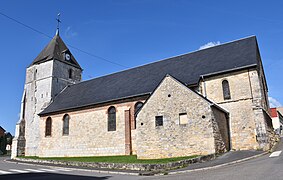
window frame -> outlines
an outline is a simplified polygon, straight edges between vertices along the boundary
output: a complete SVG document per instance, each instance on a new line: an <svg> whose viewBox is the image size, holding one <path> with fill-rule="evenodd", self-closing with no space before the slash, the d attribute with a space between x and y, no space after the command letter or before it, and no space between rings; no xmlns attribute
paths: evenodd
<svg viewBox="0 0 283 180"><path fill-rule="evenodd" d="M179 113L179 125L187 125L188 123L188 117L187 113ZM183 117L184 115L186 119L186 123L181 123L181 117Z"/></svg>
<svg viewBox="0 0 283 180"><path fill-rule="evenodd" d="M63 117L63 125L62 129L63 127L62 132L63 136L68 136L69 134L69 130L70 116L67 114L66 113Z"/></svg>
<svg viewBox="0 0 283 180"><path fill-rule="evenodd" d="M115 107L114 106L110 106L112 107L109 107L107 111L108 117L108 124L107 122L108 127L108 131L116 131L116 112L117 112Z"/></svg>
<svg viewBox="0 0 283 180"><path fill-rule="evenodd" d="M227 79L225 79L222 81L222 85L223 99L226 100L230 100L231 98L231 94L229 82Z"/></svg>
<svg viewBox="0 0 283 180"><path fill-rule="evenodd" d="M139 111L142 107L144 104L143 102L140 101L136 102L136 103L134 107L134 128L135 130L137 126L136 123L136 116L138 111L139 113ZM140 107L137 106L140 105Z"/></svg>
<svg viewBox="0 0 283 180"><path fill-rule="evenodd" d="M155 127L160 127L164 125L164 123L163 116L155 116Z"/></svg>
<svg viewBox="0 0 283 180"><path fill-rule="evenodd" d="M48 117L45 122L45 137L50 137L52 134L52 118L50 117Z"/></svg>

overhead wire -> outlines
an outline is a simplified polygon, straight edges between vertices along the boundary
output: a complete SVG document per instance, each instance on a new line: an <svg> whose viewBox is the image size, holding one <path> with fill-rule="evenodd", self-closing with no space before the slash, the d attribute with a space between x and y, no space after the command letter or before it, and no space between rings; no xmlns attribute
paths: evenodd
<svg viewBox="0 0 283 180"><path fill-rule="evenodd" d="M129 67L113 61L109 60L105 58L91 53L76 47L70 44L68 44L66 45L74 49L90 56L94 58L99 59L106 62L119 66L125 68L129 68ZM0 15L1 15L21 25L33 31L46 37L50 39L52 39L52 37L45 33L39 30L20 21L5 14L1 12L0 11Z"/></svg>

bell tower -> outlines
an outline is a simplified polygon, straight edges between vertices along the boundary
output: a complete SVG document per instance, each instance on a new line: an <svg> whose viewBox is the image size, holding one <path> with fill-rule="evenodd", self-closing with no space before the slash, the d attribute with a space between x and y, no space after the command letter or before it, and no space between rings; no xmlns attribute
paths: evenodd
<svg viewBox="0 0 283 180"><path fill-rule="evenodd" d="M21 116L19 121L16 126L16 135L14 139L12 157L20 155L33 156L37 156L38 149L37 148L40 140L39 131L39 124L40 118L38 114L49 105L52 100L68 85L77 83L81 81L82 69L59 35L59 27L57 27L56 34L46 47L45 47L26 70L26 77L24 89L24 93L21 108ZM58 23L59 25L59 18Z"/></svg>

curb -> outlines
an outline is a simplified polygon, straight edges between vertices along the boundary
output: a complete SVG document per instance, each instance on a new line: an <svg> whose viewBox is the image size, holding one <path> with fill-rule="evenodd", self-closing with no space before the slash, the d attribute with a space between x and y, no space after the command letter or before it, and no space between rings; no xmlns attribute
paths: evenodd
<svg viewBox="0 0 283 180"><path fill-rule="evenodd" d="M30 165L44 167L51 167L49 168L60 167L61 169L72 170L82 171L91 172L99 173L110 174L115 174L126 175L139 176L139 173L134 173L126 172L116 171L100 170L87 169L83 169L72 167L64 167L53 165L54 166L48 165L47 165L32 163L21 162L13 161L14 160L10 161L4 160L5 162L9 163L25 165Z"/></svg>
<svg viewBox="0 0 283 180"><path fill-rule="evenodd" d="M278 140L275 144L270 150L271 153L275 151L279 145L281 141L282 138L283 140L283 136L279 138L279 142Z"/></svg>
<svg viewBox="0 0 283 180"><path fill-rule="evenodd" d="M168 175L179 174L181 174L191 172L202 171L206 170L215 169L217 168L226 166L242 162L252 159L268 154L269 154L269 152L265 152L263 153L249 157L242 159L226 163L222 164L209 167L203 168L194 169L190 170L180 171L172 172L168 172Z"/></svg>
<svg viewBox="0 0 283 180"><path fill-rule="evenodd" d="M99 173L112 174L128 175L137 176L142 176L141 173L135 173L118 171L104 170L97 170L87 169L83 169L72 167L64 167L53 165L54 166L49 165L45 165L33 163L19 162L14 161L10 161L4 160L5 162L18 164L27 165L32 165L36 166L49 167L53 168L55 167L59 167L63 169L71 170L75 170L82 171ZM264 152L260 154L258 154L253 156L238 160L226 163L213 166L209 167L195 169L189 170L180 171L170 172L170 171L166 174L168 175L181 174L185 173L201 171L219 168L222 167L235 164L253 159L264 155L269 154L269 152ZM157 173L150 176L163 176L163 174L161 173Z"/></svg>
<svg viewBox="0 0 283 180"><path fill-rule="evenodd" d="M81 162L69 161L55 160L33 159L15 158L14 160L17 162L22 162L34 164L53 165L58 166L80 168L92 168L98 170L107 171L112 170L125 172L137 172L141 174L149 174L146 172L151 172L152 175L153 171L156 175L159 172L167 171L180 168L185 167L191 164L209 161L216 158L216 154L209 154L211 155L207 155L196 157L191 159L187 159L181 160L175 162L171 162L159 164L137 163L120 163L98 162Z"/></svg>

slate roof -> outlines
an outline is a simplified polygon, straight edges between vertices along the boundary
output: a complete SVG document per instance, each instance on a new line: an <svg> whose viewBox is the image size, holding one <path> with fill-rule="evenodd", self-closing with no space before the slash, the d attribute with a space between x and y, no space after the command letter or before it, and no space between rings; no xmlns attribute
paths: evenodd
<svg viewBox="0 0 283 180"><path fill-rule="evenodd" d="M84 107L97 104L108 102L115 100L149 94L156 88L166 74L170 74L183 83L187 85L196 85L201 77L202 75L215 74L227 71L255 66L258 65L257 54L258 50L256 36L250 37L227 43L209 48L178 56L155 62L123 71L86 81L67 87L63 92L59 94L49 106L40 113L40 115Z"/></svg>
<svg viewBox="0 0 283 180"><path fill-rule="evenodd" d="M51 60L55 59L72 65L81 69L82 69L79 64L69 50L61 38L57 33L49 43L40 53L34 60L31 65L37 64ZM65 59L65 52L68 52L71 56L70 62L69 60L68 63Z"/></svg>

